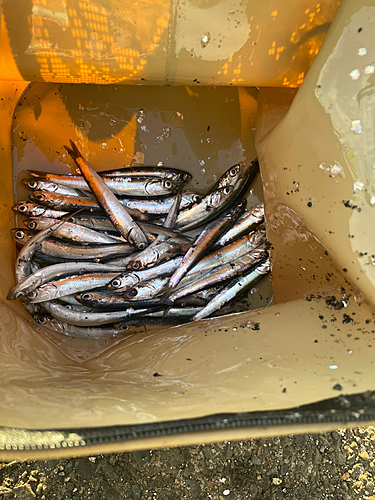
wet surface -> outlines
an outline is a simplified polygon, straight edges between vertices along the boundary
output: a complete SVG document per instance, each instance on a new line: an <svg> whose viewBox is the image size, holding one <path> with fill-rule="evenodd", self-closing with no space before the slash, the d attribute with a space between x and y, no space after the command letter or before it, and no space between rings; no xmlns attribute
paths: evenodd
<svg viewBox="0 0 375 500"><path fill-rule="evenodd" d="M371 426L351 430L343 429L334 432L228 442L183 447L57 460L0 463L0 499L82 499L137 500L218 499L304 499L336 499L345 500L360 499L373 500L373 470L375 462L375 428Z"/></svg>

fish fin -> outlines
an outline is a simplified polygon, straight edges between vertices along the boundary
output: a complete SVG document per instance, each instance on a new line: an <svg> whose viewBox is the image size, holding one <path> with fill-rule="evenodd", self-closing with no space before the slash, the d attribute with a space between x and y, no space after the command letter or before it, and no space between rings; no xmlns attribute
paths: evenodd
<svg viewBox="0 0 375 500"><path fill-rule="evenodd" d="M65 145L63 145L63 146L69 155L74 159L75 159L74 157L74 153L72 149L69 147Z"/></svg>
<svg viewBox="0 0 375 500"><path fill-rule="evenodd" d="M78 148L75 143L71 140L69 141L71 146L71 147L73 151L76 156L76 158L81 157L82 157L82 156Z"/></svg>
<svg viewBox="0 0 375 500"><path fill-rule="evenodd" d="M72 158L75 162L77 159L77 158L82 157L82 156L79 150L75 144L71 139L70 141L70 146L72 147L69 147L65 145L63 146L67 152Z"/></svg>
<svg viewBox="0 0 375 500"><path fill-rule="evenodd" d="M168 286L170 285L167 285L163 294L160 298L160 302L163 303L168 303L168 300L167 300L172 290L172 287Z"/></svg>
<svg viewBox="0 0 375 500"><path fill-rule="evenodd" d="M162 318L163 319L165 318L169 311L172 307L171 305L169 306L164 310Z"/></svg>

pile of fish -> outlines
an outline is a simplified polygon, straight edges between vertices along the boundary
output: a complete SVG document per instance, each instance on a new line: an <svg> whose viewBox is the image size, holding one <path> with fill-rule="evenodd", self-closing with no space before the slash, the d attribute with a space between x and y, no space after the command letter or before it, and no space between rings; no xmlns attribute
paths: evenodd
<svg viewBox="0 0 375 500"><path fill-rule="evenodd" d="M12 236L20 248L15 269L17 283L8 294L8 299L21 299L25 308L39 324L50 330L72 337L91 339L106 339L121 336L133 325L181 323L227 312L231 300L250 288L271 270L264 223L264 206L260 204L246 211L245 195L260 168L256 160L248 165L235 165L225 172L204 197L185 187L192 175L182 170L163 167L131 167L97 173L84 160L75 144L70 140L70 147L65 146L82 175L65 175L34 171L23 182L31 191L30 200L17 203L13 208L17 213L29 217L23 221L27 229L12 229Z"/></svg>

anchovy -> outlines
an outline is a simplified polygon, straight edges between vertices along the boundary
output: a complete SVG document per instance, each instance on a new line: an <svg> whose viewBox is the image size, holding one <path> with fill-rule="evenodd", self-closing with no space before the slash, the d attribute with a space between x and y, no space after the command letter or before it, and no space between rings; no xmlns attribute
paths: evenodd
<svg viewBox="0 0 375 500"><path fill-rule="evenodd" d="M173 307L175 308L170 308L166 311L158 311L142 315L142 318L131 319L125 322L121 322L113 324L117 328L127 330L131 327L146 325L169 325L180 324L188 321L203 308L201 307Z"/></svg>
<svg viewBox="0 0 375 500"><path fill-rule="evenodd" d="M180 169L168 167L148 166L132 166L130 167L124 167L120 169L101 171L100 175L115 177L119 176L140 178L144 177L149 178L169 179L177 185L184 184L192 178L192 175L186 171Z"/></svg>
<svg viewBox="0 0 375 500"><path fill-rule="evenodd" d="M104 184L115 194L130 197L156 197L169 195L177 190L177 185L168 179L164 180L147 178L147 179L131 177L115 176L99 176ZM76 190L89 191L89 189L84 177L78 176L61 176L61 179L55 182L61 185L69 187ZM47 174L46 178L51 179L52 175Z"/></svg>
<svg viewBox="0 0 375 500"><path fill-rule="evenodd" d="M147 213L154 216L162 216L168 214L174 202L175 197L167 197L159 199L134 199L124 198L120 199L120 203L128 209L137 209L143 213ZM200 195L192 191L187 190L182 193L182 196L179 210L183 210L191 207L201 202L201 198Z"/></svg>
<svg viewBox="0 0 375 500"><path fill-rule="evenodd" d="M28 299L33 303L38 303L53 300L62 297L62 296L76 294L80 292L106 286L117 274L115 271L111 273L92 273L84 275L70 276L54 281L50 281L27 294Z"/></svg>
<svg viewBox="0 0 375 500"><path fill-rule="evenodd" d="M203 307L171 307L166 312L162 311L149 312L142 317L152 317L156 318L160 317L169 318L187 318L192 317L200 311Z"/></svg>
<svg viewBox="0 0 375 500"><path fill-rule="evenodd" d="M266 234L264 226L260 226L258 229L230 244L212 252L197 263L189 272L185 279L191 277L197 273L204 273L217 267L228 263L252 251L259 246L266 243Z"/></svg>
<svg viewBox="0 0 375 500"><path fill-rule="evenodd" d="M63 195L72 196L92 196L91 194L83 191L78 190L61 185L45 180L23 179L23 183L30 189L45 192L49 192Z"/></svg>
<svg viewBox="0 0 375 500"><path fill-rule="evenodd" d="M46 207L27 201L21 201L11 208L22 215L26 215L34 217L38 217L40 216L54 218L59 218L65 216L69 211L58 211L46 208Z"/></svg>
<svg viewBox="0 0 375 500"><path fill-rule="evenodd" d="M85 163L78 149L74 143L70 140L71 148L64 147L71 156L77 165L93 193L113 224L123 237L131 244L135 246L140 250L144 249L148 244L147 238L139 227L109 188L104 183L99 175Z"/></svg>
<svg viewBox="0 0 375 500"><path fill-rule="evenodd" d="M53 237L62 238L81 243L100 244L115 244L119 241L113 237L85 227L68 222L65 222L62 226L54 231ZM33 218L23 221L27 228L31 230L42 230L54 224L56 220L49 218L45 218ZM68 220L70 220L69 216Z"/></svg>
<svg viewBox="0 0 375 500"><path fill-rule="evenodd" d="M49 301L42 306L56 319L75 326L98 326L112 323L119 320L132 317L137 314L142 314L148 312L148 309L140 309L128 308L122 311L118 311L94 313L83 313L71 310L61 305Z"/></svg>
<svg viewBox="0 0 375 500"><path fill-rule="evenodd" d="M12 207L14 211L18 212L22 215L27 215L31 217L36 217L41 216L51 218L59 218L74 210L72 206L67 210L61 211L48 208L42 205L39 205L29 201L21 201ZM149 219L146 213L143 213L135 209L126 208L127 212L134 218L138 220L148 221ZM88 209L91 211L98 212L100 211L99 204L93 199L91 208ZM96 217L94 214L91 216ZM96 216L100 218L100 215ZM113 224L110 225L113 227ZM90 206L86 204L88 207Z"/></svg>
<svg viewBox="0 0 375 500"><path fill-rule="evenodd" d="M151 268L139 271L128 271L115 277L107 286L108 289L122 291L135 286L144 281L148 281L154 278L172 274L182 260L182 255L171 259L157 266L151 267Z"/></svg>
<svg viewBox="0 0 375 500"><path fill-rule="evenodd" d="M243 275L231 282L214 298L199 312L193 317L194 322L205 318L222 307L222 306L247 289L252 286L270 271L270 263L268 258L256 267L248 271Z"/></svg>
<svg viewBox="0 0 375 500"><path fill-rule="evenodd" d="M215 246L224 246L228 244L241 236L246 233L249 233L255 229L259 225L264 222L264 207L263 202L253 208L249 211L240 216L235 225L224 234L221 237L216 243Z"/></svg>
<svg viewBox="0 0 375 500"><path fill-rule="evenodd" d="M217 217L231 206L237 200L243 197L259 171L259 165L256 159L250 165L237 165L227 170L221 177L208 194L203 200L208 199L216 194L216 193L230 189L227 196L215 207L215 210L209 208L202 212L193 214L185 212L184 216L180 213L176 227L180 228L184 231L192 229L206 223L211 220Z"/></svg>
<svg viewBox="0 0 375 500"><path fill-rule="evenodd" d="M159 278L154 278L148 281L143 282L128 289L124 292L122 296L130 301L147 300L155 298L163 292L165 286L168 282L168 277L157 277Z"/></svg>
<svg viewBox="0 0 375 500"><path fill-rule="evenodd" d="M55 221L53 225L39 232L35 235L30 238L29 240L23 247L19 253L16 260L15 271L17 282L20 281L30 274L30 263L36 251L40 249L43 244L45 239L49 237L54 231L59 229L65 222L66 216L60 221Z"/></svg>
<svg viewBox="0 0 375 500"><path fill-rule="evenodd" d="M89 211L100 211L100 207L97 203L95 199L91 197L79 196L70 196L48 192L38 191L33 191L29 196L30 199L35 202L46 206L54 210L62 210L67 212L71 211L75 211L78 209L83 208Z"/></svg>
<svg viewBox="0 0 375 500"><path fill-rule="evenodd" d="M217 283L228 280L240 274L242 274L265 258L268 254L266 246L262 245L248 254L233 261L229 264L219 267L215 273L214 270L209 272L203 277L198 279L191 284L178 289L169 296L168 301L172 303L185 296L196 292L208 287L213 286Z"/></svg>
<svg viewBox="0 0 375 500"><path fill-rule="evenodd" d="M59 334L73 338L89 340L106 340L114 338L127 338L132 335L124 335L125 333L124 329L113 328L109 327L98 328L80 327L74 326L47 316L48 315L35 315L34 317L35 321L47 329Z"/></svg>
<svg viewBox="0 0 375 500"><path fill-rule="evenodd" d="M160 303L159 299L153 299L142 301L132 302L122 296L122 294L116 293L111 293L107 291L103 292L97 291L90 291L79 294L75 297L79 303L90 306L96 309L111 310L117 310L129 307L140 308L160 307Z"/></svg>
<svg viewBox="0 0 375 500"><path fill-rule="evenodd" d="M213 221L206 226L194 243L185 255L181 263L168 282L168 288L175 288L180 281L195 264L196 264L203 254L207 253L219 237L228 229L244 210L246 206L246 201L244 200L218 220Z"/></svg>
<svg viewBox="0 0 375 500"><path fill-rule="evenodd" d="M190 230L200 225L204 224L209 220L215 217L221 209L221 207L230 196L233 190L233 186L226 186L208 194L208 195L203 198L201 202L193 206L193 207L180 212L176 222L176 228L186 231Z"/></svg>
<svg viewBox="0 0 375 500"><path fill-rule="evenodd" d="M64 195L39 191L35 191L30 194L30 199L37 203L44 205L53 210L60 209L66 212L78 210L76 208L84 208L88 211L95 213L101 212L100 204L92 197L82 197ZM176 197L158 199L146 199L142 200L126 198L118 198L118 201L126 210L137 218L144 217L148 214L154 217L168 214ZM195 193L187 191L182 196L180 208L181 210L200 202L201 198Z"/></svg>
<svg viewBox="0 0 375 500"><path fill-rule="evenodd" d="M139 270L154 266L169 258L185 253L189 249L191 245L183 241L176 239L169 239L150 248L149 252L142 252L142 255L139 254L129 261L127 268L135 270Z"/></svg>
<svg viewBox="0 0 375 500"><path fill-rule="evenodd" d="M220 177L216 183L211 189L211 191L216 190L222 187L227 186L233 186L235 195L239 195L237 190L240 190L243 196L259 171L259 164L257 159L256 159L249 164L240 163L242 164L237 164L230 168Z"/></svg>
<svg viewBox="0 0 375 500"><path fill-rule="evenodd" d="M108 259L111 257L118 255L128 255L133 253L134 248L127 244L121 244L98 246L70 245L61 243L57 241L48 240L44 240L41 245L39 251L40 253L52 258L71 260L87 260ZM28 230L18 229L12 229L11 232L15 240L22 245L27 243L30 240L31 236Z"/></svg>
<svg viewBox="0 0 375 500"><path fill-rule="evenodd" d="M105 176L98 173L103 182L114 194L130 197L155 197L169 195L175 192L178 184L169 179L146 178L130 176ZM53 181L58 185L64 186L70 189L86 191L90 189L87 184L84 177L80 176L47 174L46 179Z"/></svg>
<svg viewBox="0 0 375 500"><path fill-rule="evenodd" d="M74 275L104 272L116 272L116 266L101 263L79 262L64 262L64 263L52 265L45 267L35 269L33 273L26 277L10 290L7 297L8 300L18 299L24 297L27 293L31 292L45 283L62 277L68 275ZM33 265L33 260L30 264Z"/></svg>
<svg viewBox="0 0 375 500"><path fill-rule="evenodd" d="M144 178L168 179L177 184L184 184L192 178L191 174L183 170L169 167L147 166L131 166L113 170L107 170L98 172L99 176L110 177L127 177ZM83 178L80 176L55 174L51 174L46 172L34 170L27 170L33 177L42 178L46 178L54 182L58 183L65 180L67 178Z"/></svg>

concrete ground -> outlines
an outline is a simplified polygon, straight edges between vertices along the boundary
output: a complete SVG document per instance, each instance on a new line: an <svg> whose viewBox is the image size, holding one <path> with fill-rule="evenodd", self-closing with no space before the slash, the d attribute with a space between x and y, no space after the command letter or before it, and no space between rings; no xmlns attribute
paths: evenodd
<svg viewBox="0 0 375 500"><path fill-rule="evenodd" d="M319 499L350 500L356 499L375 500L374 466L375 462L375 428L373 426L314 435L310 434L235 442L225 442L192 446L71 459L0 463L0 499L31 500L35 499L130 500L198 500L202 499L239 500Z"/></svg>

